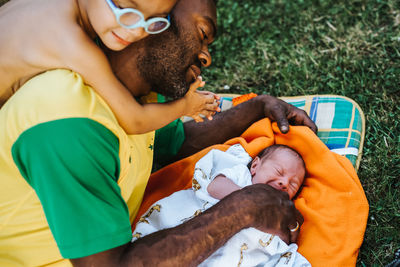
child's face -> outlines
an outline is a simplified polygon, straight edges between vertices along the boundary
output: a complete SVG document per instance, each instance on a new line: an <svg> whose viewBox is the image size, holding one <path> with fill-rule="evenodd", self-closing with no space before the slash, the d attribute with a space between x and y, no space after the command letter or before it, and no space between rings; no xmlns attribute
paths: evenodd
<svg viewBox="0 0 400 267"><path fill-rule="evenodd" d="M278 149L265 159L261 159L257 156L253 161L250 170L252 177L252 183L255 184L260 183L269 185L278 190L283 191L288 193L290 200L294 197L303 182L305 174L305 170L301 159L291 151L287 149Z"/></svg>
<svg viewBox="0 0 400 267"><path fill-rule="evenodd" d="M87 3L86 10L90 24L93 29L102 41L109 49L117 51L124 49L130 44L144 38L149 35L144 28L140 27L131 29L123 28L118 22L112 10L106 0L88 0ZM145 20L155 17L166 17L175 4L177 0L110 0L117 8L133 8L139 11L143 14Z"/></svg>

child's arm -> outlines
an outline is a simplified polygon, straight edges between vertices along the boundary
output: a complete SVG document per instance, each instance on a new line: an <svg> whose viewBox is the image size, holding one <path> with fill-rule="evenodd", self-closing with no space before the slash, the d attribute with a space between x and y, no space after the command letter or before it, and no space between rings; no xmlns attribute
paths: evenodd
<svg viewBox="0 0 400 267"><path fill-rule="evenodd" d="M173 101L165 103L155 103L140 105L133 97L123 85L114 77L116 84L107 87L104 83L93 87L105 100L111 107L120 124L128 134L140 134L161 128L174 120L184 116L188 116L193 117L196 122L204 121L198 114L202 114L210 119L215 112L218 106L213 96L201 94L196 92L196 88L204 86L204 82L199 78L191 85L189 90L183 98Z"/></svg>
<svg viewBox="0 0 400 267"><path fill-rule="evenodd" d="M241 188L231 180L226 177L225 175L219 174L210 183L207 188L208 193L214 198L217 199L221 199L235 191L240 190Z"/></svg>
<svg viewBox="0 0 400 267"><path fill-rule="evenodd" d="M196 89L204 85L201 79L197 79L191 86L187 94L182 98L171 102L160 104L150 104L142 105L137 102L127 88L116 78L104 53L90 40L88 36L82 36L80 43L70 44L76 48L66 55L65 60L69 68L82 75L86 83L92 86L95 91L109 104L120 124L128 134L140 134L161 128L174 120L183 116L191 116L197 121L203 121L199 114L202 114L209 118L214 114L218 107L217 103L214 96L207 94L196 93Z"/></svg>

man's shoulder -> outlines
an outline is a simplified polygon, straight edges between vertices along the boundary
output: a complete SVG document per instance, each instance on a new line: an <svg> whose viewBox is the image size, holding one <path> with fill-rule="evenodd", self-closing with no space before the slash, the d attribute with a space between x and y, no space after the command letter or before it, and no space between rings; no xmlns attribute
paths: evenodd
<svg viewBox="0 0 400 267"><path fill-rule="evenodd" d="M23 86L16 94L19 101L23 101L29 105L31 110L34 108L43 112L47 112L49 108L54 112L63 112L71 114L87 113L93 108L92 104L98 104L99 100L90 86L86 85L83 79L78 73L64 69L57 69L55 70L48 71L34 77L27 82Z"/></svg>
<svg viewBox="0 0 400 267"><path fill-rule="evenodd" d="M25 83L8 101L1 110L1 114L20 122L24 121L29 124L33 124L60 119L78 117L83 117L93 119L107 125L118 124L112 112L107 105L94 91L91 87L85 84L81 76L73 71L62 69L48 71L34 77Z"/></svg>
<svg viewBox="0 0 400 267"><path fill-rule="evenodd" d="M121 139L126 140L125 133L118 123L110 108L94 91L90 86L86 85L80 75L74 72L67 70L59 69L48 71L36 76L24 84L6 103L0 110L0 131L6 133L7 139L12 144L22 133L31 128L44 123L56 121L67 121L72 118L85 118L99 123L112 132Z"/></svg>

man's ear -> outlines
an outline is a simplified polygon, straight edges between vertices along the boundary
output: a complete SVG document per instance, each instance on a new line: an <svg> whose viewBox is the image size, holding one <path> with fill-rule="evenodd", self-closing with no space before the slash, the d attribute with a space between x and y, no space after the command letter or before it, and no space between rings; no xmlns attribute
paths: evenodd
<svg viewBox="0 0 400 267"><path fill-rule="evenodd" d="M260 162L260 159L257 155L253 160L251 164L250 171L252 176L254 176L256 172L256 168L257 168Z"/></svg>

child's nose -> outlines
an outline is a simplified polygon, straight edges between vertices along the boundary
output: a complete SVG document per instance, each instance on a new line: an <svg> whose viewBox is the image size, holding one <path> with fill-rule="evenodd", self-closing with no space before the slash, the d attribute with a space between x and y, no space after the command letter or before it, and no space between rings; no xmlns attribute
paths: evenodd
<svg viewBox="0 0 400 267"><path fill-rule="evenodd" d="M143 27L136 27L138 28L128 29L128 32L129 30L131 36L133 36L132 40L129 41L134 42L141 40L149 35L145 30Z"/></svg>

